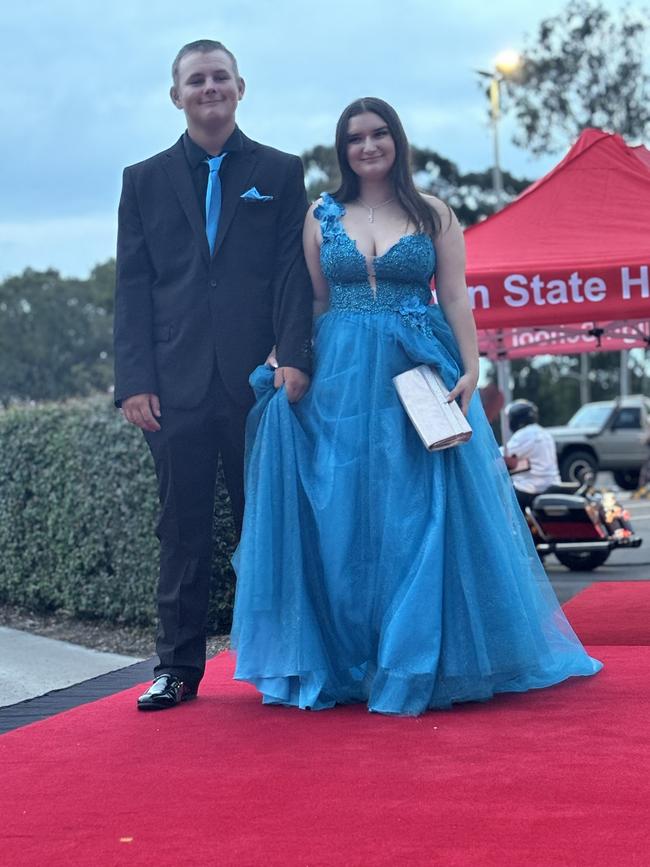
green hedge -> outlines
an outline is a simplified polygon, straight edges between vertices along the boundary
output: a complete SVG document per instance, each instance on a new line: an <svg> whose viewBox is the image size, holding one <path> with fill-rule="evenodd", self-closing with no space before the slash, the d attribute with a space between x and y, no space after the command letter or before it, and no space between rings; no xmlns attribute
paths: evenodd
<svg viewBox="0 0 650 867"><path fill-rule="evenodd" d="M126 423L107 397L97 397L68 403L12 408L0 414L0 601L42 612L63 609L80 618L102 618L118 623L147 625L155 622L155 595L159 545L154 533L158 506L152 458L140 432ZM215 506L215 551L209 621L210 630L224 633L230 626L235 579L229 562L235 539L225 487L220 479Z"/></svg>

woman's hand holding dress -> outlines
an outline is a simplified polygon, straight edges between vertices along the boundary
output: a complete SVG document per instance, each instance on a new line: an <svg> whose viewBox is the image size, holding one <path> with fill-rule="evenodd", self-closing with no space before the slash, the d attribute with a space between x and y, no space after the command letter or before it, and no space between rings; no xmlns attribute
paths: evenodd
<svg viewBox="0 0 650 867"><path fill-rule="evenodd" d="M461 396L461 408L464 415L466 416L469 409L470 402L477 385L478 376L478 372L470 372L462 375L458 380L455 386L448 394L448 401L449 403Z"/></svg>

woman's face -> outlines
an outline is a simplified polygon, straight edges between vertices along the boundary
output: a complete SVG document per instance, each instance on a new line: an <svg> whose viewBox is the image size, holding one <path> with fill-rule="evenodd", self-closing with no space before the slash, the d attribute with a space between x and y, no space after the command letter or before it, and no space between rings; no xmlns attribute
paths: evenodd
<svg viewBox="0 0 650 867"><path fill-rule="evenodd" d="M395 160L395 145L394 140L385 121L377 114L373 112L365 112L352 117L348 123L347 140L347 156L350 167L360 179L373 180L381 180L390 172Z"/></svg>

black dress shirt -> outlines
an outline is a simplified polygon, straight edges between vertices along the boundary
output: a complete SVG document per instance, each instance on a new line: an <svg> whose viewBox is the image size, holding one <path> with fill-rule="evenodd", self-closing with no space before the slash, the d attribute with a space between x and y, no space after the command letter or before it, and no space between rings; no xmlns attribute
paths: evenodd
<svg viewBox="0 0 650 867"><path fill-rule="evenodd" d="M205 203L209 169L206 159L216 154L209 154L191 138L186 130L182 139L185 155L187 160L204 224L205 224ZM236 158L236 153L242 150L242 137L239 128L235 127L233 132L222 147L221 152L227 151L228 155L223 161L219 173L222 180L228 171L228 167L232 158Z"/></svg>

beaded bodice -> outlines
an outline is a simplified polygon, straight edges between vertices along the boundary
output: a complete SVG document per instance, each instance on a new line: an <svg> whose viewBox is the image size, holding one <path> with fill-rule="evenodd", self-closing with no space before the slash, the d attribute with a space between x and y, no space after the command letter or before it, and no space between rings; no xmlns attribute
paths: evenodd
<svg viewBox="0 0 650 867"><path fill-rule="evenodd" d="M331 310L346 310L369 313L387 311L404 312L404 305L428 305L431 298L430 283L435 267L435 250L430 236L422 234L411 234L403 236L385 253L368 262L344 228L341 218L345 213L345 208L325 192L320 205L313 211L321 226L322 243L320 256L322 271L329 284ZM373 288L369 276L370 263L374 272L375 284Z"/></svg>

